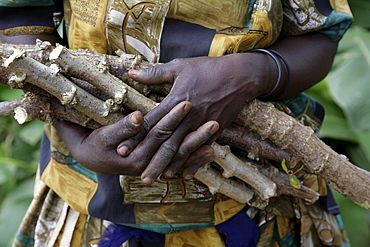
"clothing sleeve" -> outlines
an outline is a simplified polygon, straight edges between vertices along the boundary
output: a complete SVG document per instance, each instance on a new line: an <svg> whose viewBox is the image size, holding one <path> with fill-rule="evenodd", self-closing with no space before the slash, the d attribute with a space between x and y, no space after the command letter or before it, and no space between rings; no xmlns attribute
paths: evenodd
<svg viewBox="0 0 370 247"><path fill-rule="evenodd" d="M27 0L13 1L0 0L0 33L6 36L11 36L27 34L51 34L54 30L57 24L58 16L61 16L61 12L59 7L59 3L51 0L25 1Z"/></svg>
<svg viewBox="0 0 370 247"><path fill-rule="evenodd" d="M307 33L317 31L325 35L335 42L338 42L352 23L353 19L349 6L346 0L283 0L284 21L283 24L282 35L289 36L294 35L298 35Z"/></svg>

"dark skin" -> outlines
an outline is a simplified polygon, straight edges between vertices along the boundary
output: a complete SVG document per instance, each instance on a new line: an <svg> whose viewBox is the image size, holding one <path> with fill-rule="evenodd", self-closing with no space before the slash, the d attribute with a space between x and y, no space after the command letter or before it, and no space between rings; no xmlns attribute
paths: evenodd
<svg viewBox="0 0 370 247"><path fill-rule="evenodd" d="M136 134L142 129L144 122L144 118L142 114L137 111L114 124L92 131L77 125L59 120L54 121L53 126L57 129L59 134L68 147L73 147L71 150L72 155L84 166L92 170L103 174L116 175L122 174L129 175L140 175L146 168L147 163L150 161L155 151L160 150L161 145L172 133L192 108L190 102L182 102L177 105L167 114L149 131L147 135L128 156L122 157L117 154L117 146L123 140L128 139ZM186 138L181 144L179 148L179 152L189 152L194 153L189 161L189 169L195 169L195 173L200 166L213 160L213 150L207 146L202 146L218 129L218 122L210 121L200 127L199 129L188 134Z"/></svg>
<svg viewBox="0 0 370 247"><path fill-rule="evenodd" d="M142 128L146 120L141 112L136 111L118 122L109 126L106 126L93 131L72 123L56 119L54 120L53 125L75 158L84 166L89 169L98 173L110 175L118 175L120 174L140 176L150 161L154 154L162 152L161 145L172 133L180 122L181 122L192 107L191 103L185 101L175 105L165 115L149 132L147 136L127 157L123 157L118 154L117 149L120 142L137 134ZM192 178L200 166L205 164L214 160L213 149L208 145L203 145L219 128L219 124L214 121L207 121L196 130L189 132L182 142L179 148L179 152L190 154L185 164L184 175L185 178ZM34 44L37 39L56 43L61 41L57 37L49 35L37 35L3 36L0 33L0 37L4 43L21 44Z"/></svg>
<svg viewBox="0 0 370 247"><path fill-rule="evenodd" d="M161 104L143 118L140 113L136 113L129 119L125 119L116 125L104 127L92 132L78 126L57 120L54 125L72 153L79 162L91 170L106 174L116 174L139 175L144 183L151 184L162 173L170 178L180 171L186 179L192 178L200 166L213 160L213 151L209 146L234 119L242 108L243 104L271 91L277 81L277 68L275 63L270 57L263 53L251 53L233 54L215 58L209 57L201 57L181 59L139 71L130 71L129 76L137 81L147 84L173 83L173 89ZM280 52L285 58L290 66L291 74L291 84L280 98L286 98L304 91L323 79L330 70L337 48L337 43L333 42L319 32L301 36L282 38L270 48ZM190 107L188 112L184 113L184 106L174 107L181 102ZM104 136L114 136L116 133L123 133L114 138L100 138ZM167 115L172 108L174 112ZM131 129L128 133L125 129Z"/></svg>
<svg viewBox="0 0 370 247"><path fill-rule="evenodd" d="M155 155L141 176L143 183L151 184L163 169L165 176L171 177L183 167L189 155L177 150L185 135L207 121L212 120L217 121L220 125L219 131L208 140L208 144L214 141L217 137L235 118L241 109L243 104L271 91L277 80L277 67L273 60L265 53L250 53L234 54L216 58L204 57L177 59L169 63L138 71L130 71L129 76L136 81L147 84L173 83L173 89L160 105L147 115L144 127L136 136L121 143L118 148L118 152L124 156L128 154L146 134L146 130L150 129L170 107L179 102L185 100L190 101L194 107L163 145L166 153L161 157ZM321 34L314 33L298 37L287 37L280 40L270 48L280 52L285 58L290 66L291 74L291 82L285 93L280 98L290 97L304 91L323 79L330 70L337 48L337 44Z"/></svg>

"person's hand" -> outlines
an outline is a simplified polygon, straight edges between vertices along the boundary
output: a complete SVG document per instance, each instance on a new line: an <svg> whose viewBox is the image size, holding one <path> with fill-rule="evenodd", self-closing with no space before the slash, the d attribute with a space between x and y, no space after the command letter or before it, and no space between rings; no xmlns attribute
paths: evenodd
<svg viewBox="0 0 370 247"><path fill-rule="evenodd" d="M72 123L59 120L55 120L53 124L76 160L82 165L91 170L99 173L111 175L140 175L147 166L154 154L163 152L167 148L160 145L168 138L178 125L188 113L192 106L189 102L181 102L172 109L150 130L146 138L141 142L137 146L130 154L124 157L118 155L117 150L118 145L121 141L131 137L138 133L143 128L144 118L140 112L134 112L116 123L111 125L102 127L93 131ZM217 131L219 125L215 122L208 122L202 126L196 131L188 135L181 145L182 150L190 151L196 150L190 160L197 160L196 164L187 168L187 173L194 174L200 165L213 160L213 149L209 146L202 146L205 141ZM150 168L146 173L151 173L160 174L162 171L160 167Z"/></svg>
<svg viewBox="0 0 370 247"><path fill-rule="evenodd" d="M187 134L195 130L208 121L213 120L220 124L220 129L207 140L207 144L211 144L225 127L231 123L240 111L244 102L253 99L267 91L272 86L259 84L260 80L266 79L270 71L257 67L255 62L251 62L247 59L269 59L263 54L235 54L218 58L204 57L177 59L169 63L155 66L144 70L129 70L129 76L136 81L146 84L173 83L173 88L167 97L153 110L146 115L144 127L135 137L128 139L119 145L119 149L123 150L122 155L128 154L132 150L136 150L135 146L164 115L169 109L179 102L186 100L192 103L193 107L189 113L182 121L173 133L162 145L165 149L154 156L147 168L142 175L142 180L148 182L153 181L159 174L152 171L164 170L164 176L171 177L190 162L188 159L190 152L181 148L182 142Z"/></svg>

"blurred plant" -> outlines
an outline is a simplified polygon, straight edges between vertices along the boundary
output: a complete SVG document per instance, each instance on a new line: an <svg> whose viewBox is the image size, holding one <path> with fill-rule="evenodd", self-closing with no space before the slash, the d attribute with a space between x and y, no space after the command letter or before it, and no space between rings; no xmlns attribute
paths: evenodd
<svg viewBox="0 0 370 247"><path fill-rule="evenodd" d="M370 170L370 107L370 33L368 29L370 26L368 19L370 12L370 2L357 0L350 2L356 20L354 24L348 31L340 42L338 52L332 70L324 81L311 88L307 93L324 105L326 113L324 121L320 133L320 137L329 145L339 153L346 155L352 163L367 170ZM349 199L343 196L338 193L334 192L336 198L342 212L342 217L351 242L352 246L369 246L370 240L370 212L363 209L355 204Z"/></svg>
<svg viewBox="0 0 370 247"><path fill-rule="evenodd" d="M324 105L326 112L325 119L320 134L321 138L338 152L347 155L351 162L365 169L370 170L370 114L369 108L370 104L370 24L369 20L370 12L370 2L366 0L348 0L355 18L354 24L349 30L341 41L336 59L331 72L324 81L307 91L307 93ZM34 176L37 168L39 143L42 135L43 123L36 121L29 122L22 126L18 125L12 117L0 118L0 247L10 246L11 241L26 210L32 198ZM342 212L342 217L353 247L370 245L370 212L356 205L349 199L333 191ZM12 90L0 85L0 101L19 98L22 92L18 90Z"/></svg>
<svg viewBox="0 0 370 247"><path fill-rule="evenodd" d="M33 121L21 126L11 116L0 119L0 209L0 246L7 246L13 237L26 210L32 199L33 182L37 167L39 150L39 145L43 130L43 123L37 121ZM22 91L18 90L11 90L4 86L0 85L0 101L4 101L21 97Z"/></svg>

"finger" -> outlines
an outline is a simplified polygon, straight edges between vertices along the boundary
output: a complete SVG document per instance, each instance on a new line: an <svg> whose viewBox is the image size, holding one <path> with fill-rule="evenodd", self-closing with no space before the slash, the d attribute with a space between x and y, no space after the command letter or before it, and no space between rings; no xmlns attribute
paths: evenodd
<svg viewBox="0 0 370 247"><path fill-rule="evenodd" d="M158 176L160 175L170 162L176 153L180 145L183 138L190 129L179 126L169 139L167 140L159 147L157 152L153 156L148 165L142 174L141 178L144 183L149 184L153 183Z"/></svg>
<svg viewBox="0 0 370 247"><path fill-rule="evenodd" d="M144 183L150 184L161 174L171 161L177 152L179 144L180 144L179 140L181 140L183 135L188 131L186 128L178 128L177 132L172 135L169 139L162 144L156 153L153 157L149 164L142 174L141 178ZM181 150L183 158L179 161L174 163L172 169L167 170L166 176L172 177L185 161L189 154L200 147L204 142L210 138L218 129L218 123L214 121L210 121L202 126L196 131L188 135L184 140L183 146Z"/></svg>
<svg viewBox="0 0 370 247"><path fill-rule="evenodd" d="M176 154L171 161L172 163L168 165L163 174L168 177L172 177L180 168L186 161L190 155L192 153L200 147L206 142L217 132L219 128L219 124L215 121L210 121L200 127L195 131L186 136L184 140L181 144Z"/></svg>
<svg viewBox="0 0 370 247"><path fill-rule="evenodd" d="M115 123L101 128L99 132L99 137L100 141L108 147L111 146L117 147L120 142L125 139L133 136L139 132L144 122L144 118L141 112L135 111L129 115L119 121Z"/></svg>
<svg viewBox="0 0 370 247"><path fill-rule="evenodd" d="M53 119L53 125L57 131L60 136L67 145L72 144L78 144L82 142L89 134L91 134L92 130L88 129L76 124L70 122L57 119Z"/></svg>
<svg viewBox="0 0 370 247"><path fill-rule="evenodd" d="M214 156L214 152L211 146L206 145L204 146L203 146L192 154L191 155L184 165L183 173L182 173L184 178L187 179L192 179L200 167L210 162L214 161L215 157Z"/></svg>
<svg viewBox="0 0 370 247"><path fill-rule="evenodd" d="M132 79L141 83L148 84L174 83L176 63L177 64L178 63L178 59L166 64L162 64L154 66L149 67L145 69L139 70L131 70L127 73Z"/></svg>
<svg viewBox="0 0 370 247"><path fill-rule="evenodd" d="M167 114L173 110L179 103L175 102L170 103L164 100L163 102L147 114L144 118L144 123L141 129L136 135L132 137L122 141L118 146L117 153L122 156L126 156L130 154L137 146L147 135L150 130ZM176 116L176 114L178 118L180 116L173 111L172 116ZM188 102L190 108L188 110L193 106ZM163 124L168 124L167 122ZM173 120L168 120L171 121Z"/></svg>
<svg viewBox="0 0 370 247"><path fill-rule="evenodd" d="M178 125L183 119L190 110L192 106L190 102L182 102L177 105L157 123L147 135L143 141L133 150L130 156L137 157L138 160L147 164L156 152L163 142L169 138ZM121 156L124 150L119 150L125 147L119 147L117 151Z"/></svg>
<svg viewBox="0 0 370 247"><path fill-rule="evenodd" d="M220 126L219 126L218 122L214 121L208 121L208 122L199 127L197 130L191 133L185 137L175 157L174 156L174 160L178 160L186 158L187 159L191 153L198 149L211 138L218 131Z"/></svg>

